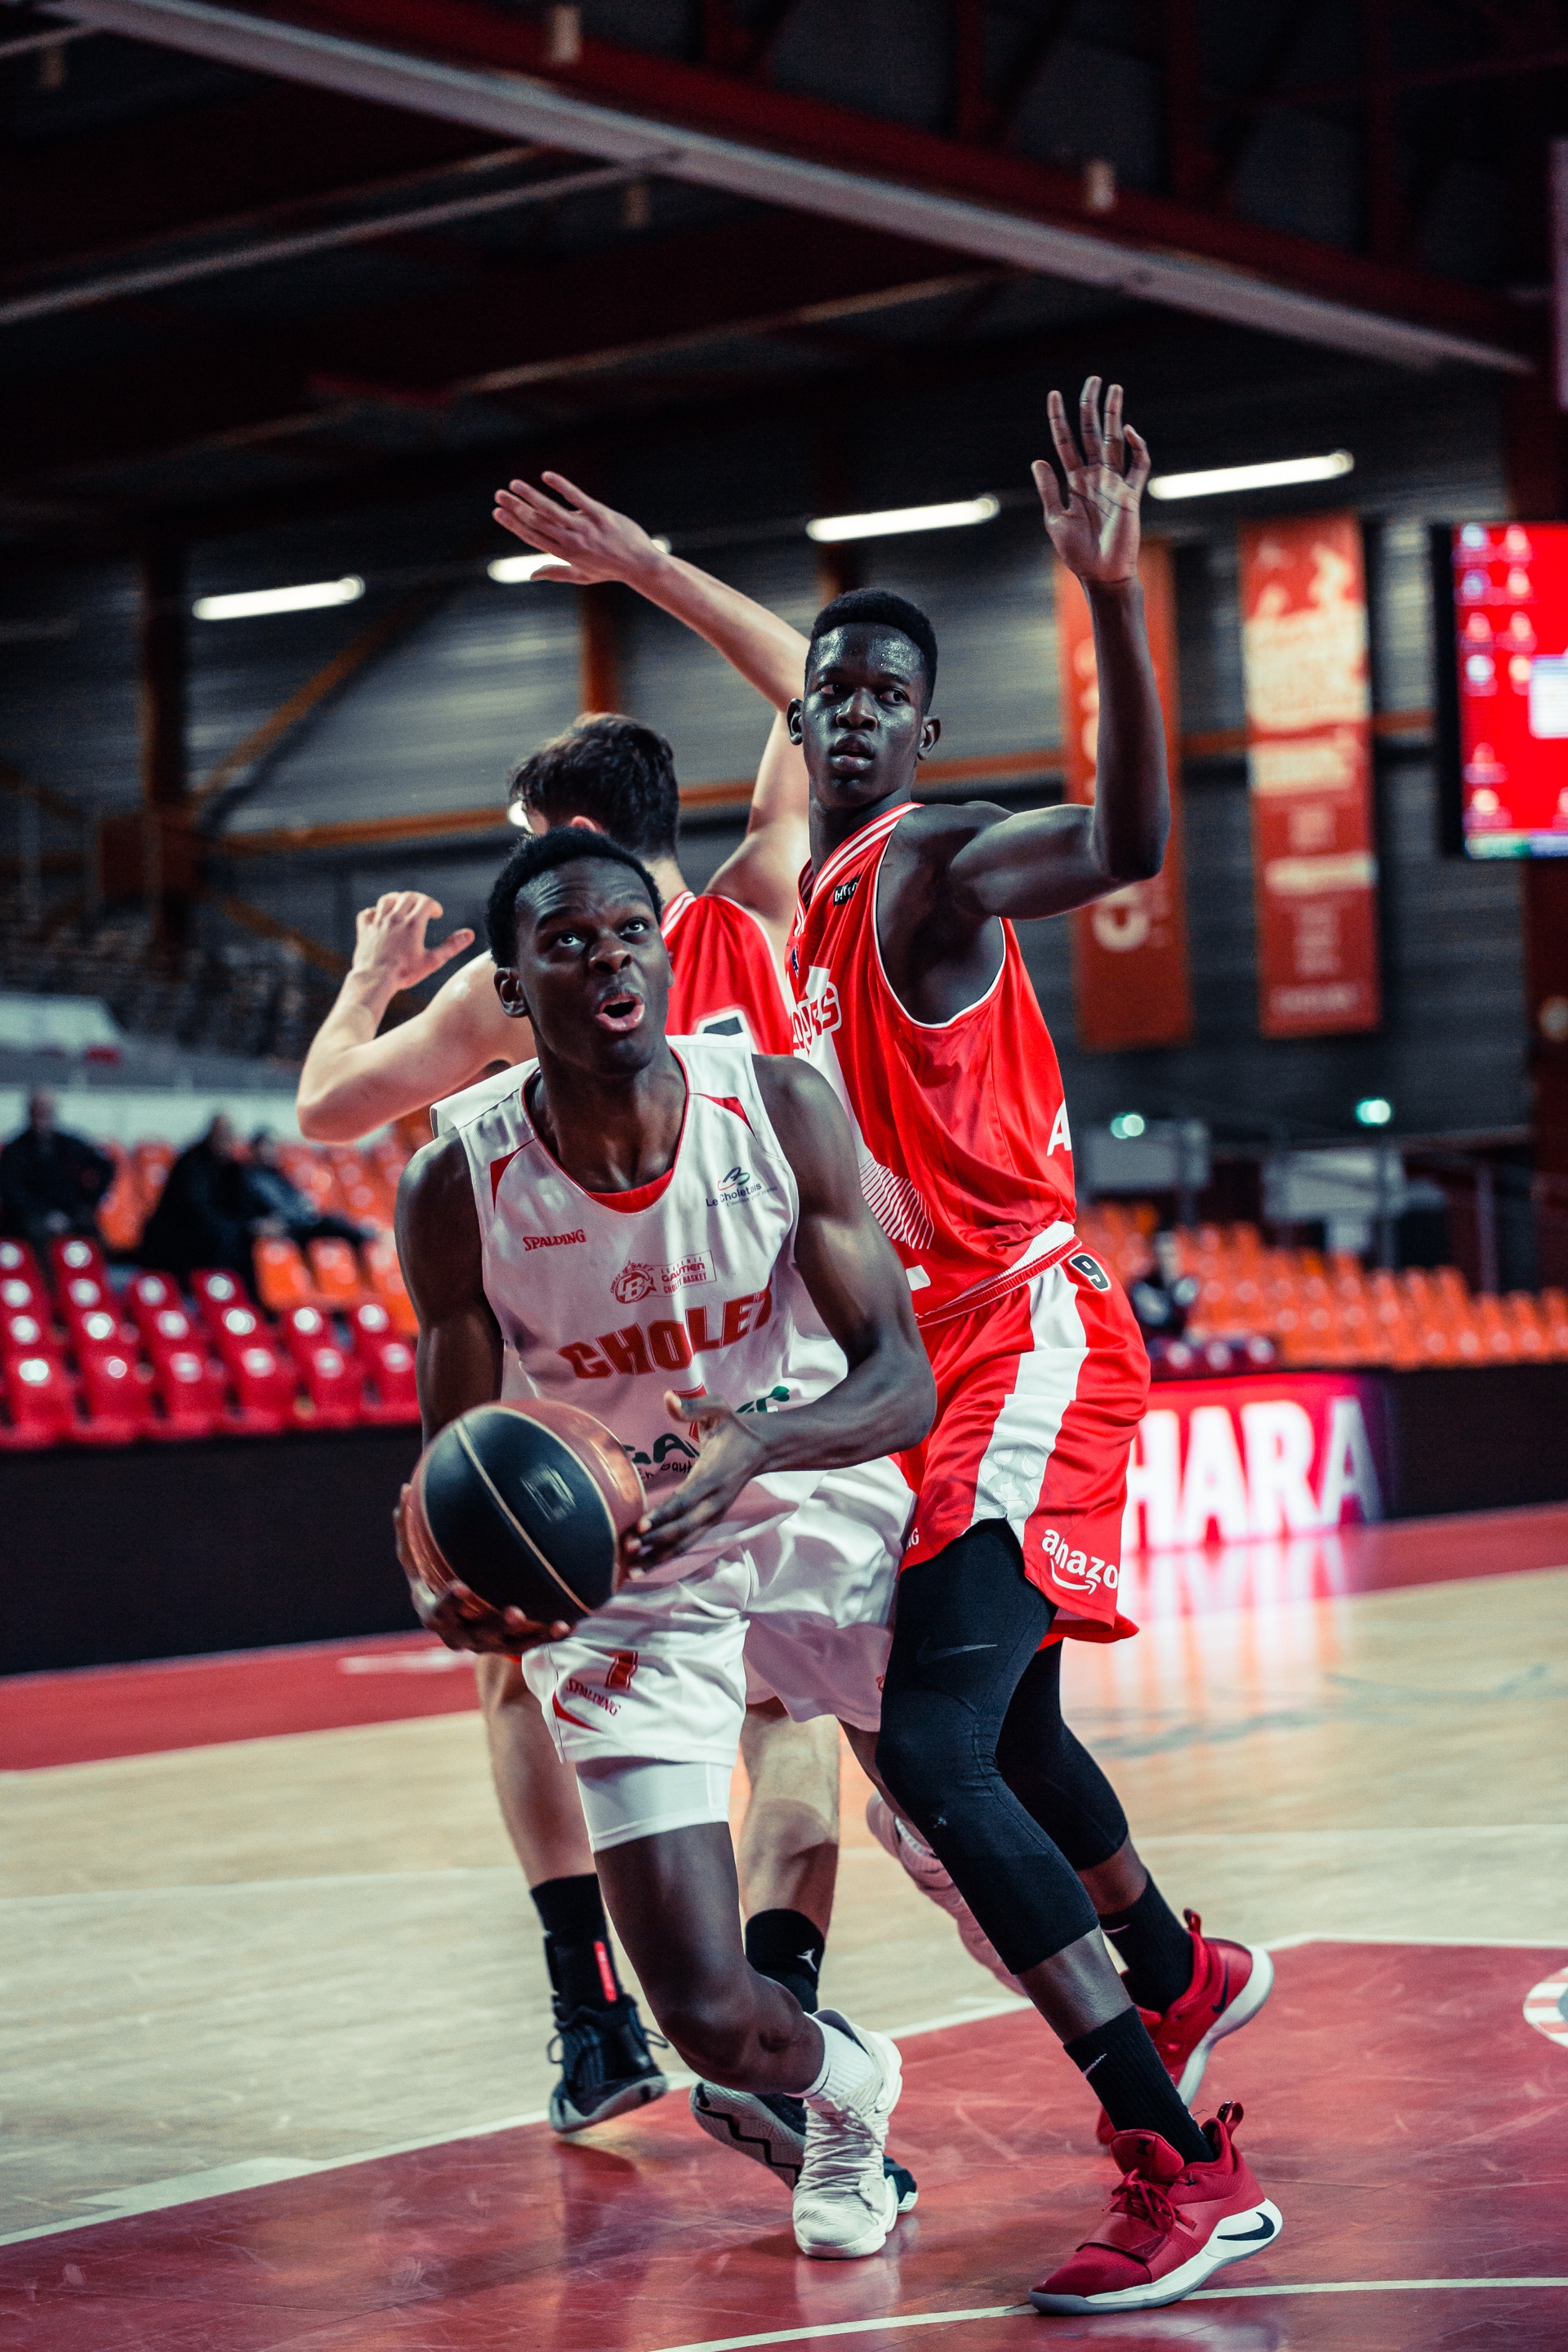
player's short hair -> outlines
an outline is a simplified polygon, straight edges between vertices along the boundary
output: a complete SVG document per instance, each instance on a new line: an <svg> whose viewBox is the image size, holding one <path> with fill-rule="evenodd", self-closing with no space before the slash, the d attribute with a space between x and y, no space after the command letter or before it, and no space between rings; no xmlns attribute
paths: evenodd
<svg viewBox="0 0 1568 2352"><path fill-rule="evenodd" d="M656 730L624 716L600 713L581 715L566 731L542 745L515 769L510 779L510 799L555 826L584 815L631 851L645 857L674 855L679 821L679 790L670 745Z"/></svg>
<svg viewBox="0 0 1568 2352"><path fill-rule="evenodd" d="M893 592L874 588L851 590L833 600L817 614L811 628L807 668L819 639L847 625L872 624L889 627L906 635L920 652L925 672L927 706L934 690L938 664L937 636L927 614L912 602Z"/></svg>
<svg viewBox="0 0 1568 2352"><path fill-rule="evenodd" d="M610 837L581 827L560 826L521 842L510 856L492 886L486 908L486 936L490 953L497 967L510 968L516 955L516 905L519 895L541 875L584 858L598 858L620 864L635 875L647 894L656 919L662 918L662 899L652 876L634 852Z"/></svg>

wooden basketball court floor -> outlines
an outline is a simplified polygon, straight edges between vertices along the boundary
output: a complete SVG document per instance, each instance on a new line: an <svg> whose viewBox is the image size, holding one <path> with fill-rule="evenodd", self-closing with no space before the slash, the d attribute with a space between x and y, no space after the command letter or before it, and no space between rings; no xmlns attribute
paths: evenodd
<svg viewBox="0 0 1568 2352"><path fill-rule="evenodd" d="M1210 1929L1272 1945L1279 1984L1258 2021L1215 2053L1200 2106L1244 2101L1243 2143L1286 2220L1279 2243L1178 2307L1133 2318L1038 2318L1024 2298L1101 2212L1110 2176L1082 2084L1030 2011L1007 2000L862 1828L863 1783L846 1759L844 1852L824 1992L855 2017L903 2036L906 2086L892 2145L921 2178L921 2201L877 2259L837 2265L799 2260L777 2184L697 2132L679 2085L661 2103L565 2147L543 2125L549 2024L535 1919L497 1822L468 1668L418 1637L12 1681L0 1698L0 2034L6 2049L0 2158L0 2347L32 2352L726 2352L769 2344L993 2352L1046 2340L1249 2352L1568 2345L1568 1994L1542 1990L1568 1971L1568 1508L1498 1514L1164 1558L1141 1579L1136 1643L1068 1654L1069 1716L1116 1778L1141 1845L1173 1902L1197 1906Z"/></svg>

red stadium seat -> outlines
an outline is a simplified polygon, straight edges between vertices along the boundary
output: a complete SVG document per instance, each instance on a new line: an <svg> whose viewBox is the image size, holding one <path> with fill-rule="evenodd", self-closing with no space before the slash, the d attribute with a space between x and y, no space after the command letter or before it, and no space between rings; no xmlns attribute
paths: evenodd
<svg viewBox="0 0 1568 2352"><path fill-rule="evenodd" d="M232 1305L249 1305L248 1290L239 1276L225 1269L196 1270L191 1276L191 1286L208 1328L213 1328L216 1317Z"/></svg>
<svg viewBox="0 0 1568 2352"><path fill-rule="evenodd" d="M355 1352L374 1384L375 1394L365 1399L362 1410L364 1421L384 1423L404 1423L418 1420L414 1353L408 1343L395 1333L387 1308L378 1300L363 1302L348 1318Z"/></svg>
<svg viewBox="0 0 1568 2352"><path fill-rule="evenodd" d="M77 1433L81 1442L110 1446L128 1444L147 1433L152 1421L152 1369L138 1362L132 1351L123 1347L110 1347L91 1353L79 1352L85 1419Z"/></svg>
<svg viewBox="0 0 1568 2352"><path fill-rule="evenodd" d="M58 1361L61 1353L50 1319L38 1304L20 1311L8 1310L0 1315L0 1355L8 1362L23 1357L44 1356Z"/></svg>
<svg viewBox="0 0 1568 2352"><path fill-rule="evenodd" d="M218 1428L227 1410L227 1399L220 1372L209 1360L202 1345L174 1347L153 1357L153 1386L163 1409L163 1420L150 1423L150 1433L164 1438L193 1438L209 1435Z"/></svg>
<svg viewBox="0 0 1568 2352"><path fill-rule="evenodd" d="M52 1240L48 1245L48 1255L57 1288L61 1288L71 1277L87 1276L94 1278L108 1286L108 1268L102 1249L95 1239L80 1235L69 1235Z"/></svg>
<svg viewBox="0 0 1568 2352"><path fill-rule="evenodd" d="M183 1311L183 1298L179 1286L171 1276L155 1273L140 1273L134 1276L124 1296L124 1302L138 1329L145 1333L160 1313L170 1310Z"/></svg>
<svg viewBox="0 0 1568 2352"><path fill-rule="evenodd" d="M47 1318L48 1312L47 1291L28 1255L26 1259L0 1271L0 1313L31 1312Z"/></svg>
<svg viewBox="0 0 1568 2352"><path fill-rule="evenodd" d="M72 1352L84 1370L89 1359L107 1353L128 1354L134 1360L138 1344L134 1334L130 1334L110 1305L76 1308L68 1306L65 1318Z"/></svg>
<svg viewBox="0 0 1568 2352"><path fill-rule="evenodd" d="M64 1442L75 1433L78 1424L73 1391L62 1363L57 1356L35 1351L6 1356L4 1365L4 1387L11 1424L0 1435L6 1446L22 1449L38 1449Z"/></svg>
<svg viewBox="0 0 1568 2352"><path fill-rule="evenodd" d="M6 1237L0 1239L0 1279L17 1276L36 1281L38 1271L30 1245L26 1242Z"/></svg>

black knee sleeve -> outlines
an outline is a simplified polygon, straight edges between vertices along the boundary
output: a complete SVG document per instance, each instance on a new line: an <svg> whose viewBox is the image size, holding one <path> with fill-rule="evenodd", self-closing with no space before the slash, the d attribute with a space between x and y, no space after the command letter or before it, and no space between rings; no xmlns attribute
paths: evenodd
<svg viewBox="0 0 1568 2352"><path fill-rule="evenodd" d="M1059 1690L1062 1646L1058 1643L1031 1658L1007 1710L998 1745L998 1765L1010 1788L1078 1872L1094 1868L1116 1854L1130 1835L1126 1818L1112 1786L1062 1718Z"/></svg>
<svg viewBox="0 0 1568 2352"><path fill-rule="evenodd" d="M1004 1961L1016 1972L1048 1958L1095 1927L1095 1914L1070 1863L1007 1784L997 1764L997 1745L1013 1696L1051 1621L1052 1607L1024 1576L1017 1542L1004 1524L989 1521L900 1578L893 1644L885 1683L877 1763L890 1790L942 1859Z"/></svg>

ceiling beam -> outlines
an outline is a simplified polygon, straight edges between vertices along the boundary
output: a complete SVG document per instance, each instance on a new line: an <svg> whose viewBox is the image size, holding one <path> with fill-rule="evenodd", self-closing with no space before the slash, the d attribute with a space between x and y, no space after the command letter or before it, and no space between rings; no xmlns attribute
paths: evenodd
<svg viewBox="0 0 1568 2352"><path fill-rule="evenodd" d="M165 350L100 369L46 379L16 379L0 388L0 478L14 485L68 467L128 461L228 437L319 426L347 406L338 386L376 384L409 399L461 394L492 400L561 377L695 348L723 331L772 331L805 305L817 320L845 301L862 309L888 299L909 300L908 287L971 279L939 248L764 213L702 232L619 243L593 258L521 259L471 284L398 301L251 327L190 320Z"/></svg>
<svg viewBox="0 0 1568 2352"><path fill-rule="evenodd" d="M218 98L202 108L96 128L89 134L0 150L0 268L92 268L147 240L243 226L249 215L262 221L279 205L350 196L363 184L465 163L497 142L468 125L373 104L331 90L283 81Z"/></svg>
<svg viewBox="0 0 1568 2352"><path fill-rule="evenodd" d="M731 193L945 246L957 251L1271 332L1414 366L1459 360L1513 373L1534 369L1528 322L1497 295L1167 198L1124 189L1112 215L1090 215L1079 179L1056 168L658 56L584 38L572 64L551 67L546 21L498 14L466 0L316 0L306 25L195 0L54 0L62 16L257 70L330 87Z"/></svg>

